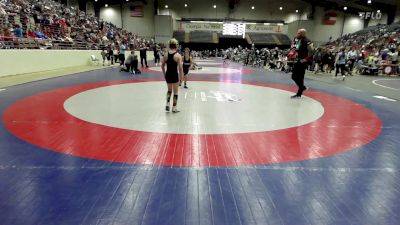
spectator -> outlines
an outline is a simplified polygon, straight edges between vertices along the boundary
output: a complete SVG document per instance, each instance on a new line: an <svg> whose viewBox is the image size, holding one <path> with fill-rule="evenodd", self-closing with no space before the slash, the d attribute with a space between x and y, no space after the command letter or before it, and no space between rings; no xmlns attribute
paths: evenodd
<svg viewBox="0 0 400 225"><path fill-rule="evenodd" d="M154 50L154 61L156 66L158 66L160 62L160 50L161 52L160 46L156 44L154 47L153 52Z"/></svg>
<svg viewBox="0 0 400 225"><path fill-rule="evenodd" d="M35 38L36 36L36 35L33 31L32 29L29 29L27 33L27 38Z"/></svg>
<svg viewBox="0 0 400 225"><path fill-rule="evenodd" d="M336 67L335 77L337 77L340 69L341 72L343 77L343 81L345 79L346 71L346 67L345 67L347 59L347 58L344 46L343 48L342 46L341 52L339 52L337 56L335 61Z"/></svg>
<svg viewBox="0 0 400 225"><path fill-rule="evenodd" d="M23 36L23 31L19 25L15 25L14 31L15 37L20 38L24 37Z"/></svg>
<svg viewBox="0 0 400 225"><path fill-rule="evenodd" d="M315 70L315 74L317 74L321 69L321 72L324 72L322 65L322 61L323 53L321 48L318 48L314 54Z"/></svg>
<svg viewBox="0 0 400 225"><path fill-rule="evenodd" d="M357 52L354 47L351 51L349 51L347 56L349 63L349 74L352 75L352 72L357 59L358 54L357 53Z"/></svg>
<svg viewBox="0 0 400 225"><path fill-rule="evenodd" d="M114 57L114 62L117 63L118 63L119 59L119 52L117 48L116 49L115 45L113 45L113 57L114 55L113 59Z"/></svg>
<svg viewBox="0 0 400 225"><path fill-rule="evenodd" d="M46 36L37 28L35 32L36 37L42 39L46 39Z"/></svg>
<svg viewBox="0 0 400 225"><path fill-rule="evenodd" d="M108 53L107 55L108 59L111 63L112 66L114 63L114 58L113 51L111 46L110 44L107 48L107 53Z"/></svg>
<svg viewBox="0 0 400 225"><path fill-rule="evenodd" d="M148 47L144 44L142 44L140 48L140 57L142 69L144 66L143 61L145 62L146 68L148 68L147 59L147 51Z"/></svg>
<svg viewBox="0 0 400 225"><path fill-rule="evenodd" d="M120 45L119 48L119 55L120 65L122 66L124 65L125 57L125 52L127 49L125 42L124 40Z"/></svg>
<svg viewBox="0 0 400 225"><path fill-rule="evenodd" d="M103 66L105 66L105 62L106 60L109 61L107 57L107 53L104 48L103 48L101 52L102 60L103 58Z"/></svg>
<svg viewBox="0 0 400 225"><path fill-rule="evenodd" d="M51 0L0 0L0 16L5 17L5 24L9 23L8 18L20 18L22 25L27 25L28 29L35 29L35 37L59 40L64 40L68 37L81 42L89 42L86 45L94 48L100 44L107 45L111 42L120 43L125 39L125 43L134 43L132 49L140 47L138 45L147 42L138 38L136 34L130 33L108 22L100 21L95 17L87 15L83 12L73 7L69 7ZM11 37L14 34L19 37L21 36L17 28L12 33L7 36ZM125 44L127 49L130 47ZM33 37L31 32L29 36ZM33 26L28 24L36 24ZM26 34L28 36L29 30ZM29 18L31 18L31 23Z"/></svg>

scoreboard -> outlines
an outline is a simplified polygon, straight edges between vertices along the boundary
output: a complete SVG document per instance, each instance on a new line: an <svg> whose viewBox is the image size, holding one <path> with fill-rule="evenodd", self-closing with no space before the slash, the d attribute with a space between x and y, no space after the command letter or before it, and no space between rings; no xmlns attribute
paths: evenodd
<svg viewBox="0 0 400 225"><path fill-rule="evenodd" d="M244 39L245 35L245 30L246 24L242 23L224 23L223 26L223 35L227 35L242 36Z"/></svg>

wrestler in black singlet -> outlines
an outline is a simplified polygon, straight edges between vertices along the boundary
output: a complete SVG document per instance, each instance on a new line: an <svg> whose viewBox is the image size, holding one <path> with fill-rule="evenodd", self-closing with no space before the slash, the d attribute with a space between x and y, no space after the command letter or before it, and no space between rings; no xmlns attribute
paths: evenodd
<svg viewBox="0 0 400 225"><path fill-rule="evenodd" d="M178 64L174 59L174 55L178 52L175 52L171 54L168 51L168 57L166 62L167 66L167 69L165 77L167 83L178 83L179 81L178 68Z"/></svg>
<svg viewBox="0 0 400 225"><path fill-rule="evenodd" d="M183 69L184 75L187 75L189 73L190 63L190 55L187 61L185 56L184 55L183 64Z"/></svg>

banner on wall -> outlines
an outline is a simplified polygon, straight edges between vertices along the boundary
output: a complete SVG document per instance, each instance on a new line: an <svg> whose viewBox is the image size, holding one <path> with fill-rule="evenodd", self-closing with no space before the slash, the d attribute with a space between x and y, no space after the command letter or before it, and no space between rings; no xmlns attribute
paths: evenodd
<svg viewBox="0 0 400 225"><path fill-rule="evenodd" d="M327 25L335 25L336 23L337 17L337 13L335 12L326 12L324 16L324 18L322 22L322 24Z"/></svg>
<svg viewBox="0 0 400 225"><path fill-rule="evenodd" d="M186 31L205 31L222 32L223 30L223 23L191 23L181 22L180 29Z"/></svg>
<svg viewBox="0 0 400 225"><path fill-rule="evenodd" d="M288 31L287 25L273 25L255 24L246 24L246 33L280 33L287 34L287 29Z"/></svg>
<svg viewBox="0 0 400 225"><path fill-rule="evenodd" d="M215 22L211 23L203 22L205 23L200 23L180 22L179 29L179 30L188 32L193 31L207 31L214 32L223 33L224 23L217 23ZM278 33L287 34L288 30L287 25L276 25L254 24L246 24L245 28L245 32L248 33ZM230 23L225 23L228 24Z"/></svg>
<svg viewBox="0 0 400 225"><path fill-rule="evenodd" d="M137 6L130 6L130 16L133 17L143 17L144 15L144 11L143 6L139 5Z"/></svg>

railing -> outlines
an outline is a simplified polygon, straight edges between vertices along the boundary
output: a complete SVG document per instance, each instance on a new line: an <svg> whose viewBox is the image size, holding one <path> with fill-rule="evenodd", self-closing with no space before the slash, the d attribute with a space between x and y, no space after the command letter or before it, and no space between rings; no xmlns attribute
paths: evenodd
<svg viewBox="0 0 400 225"><path fill-rule="evenodd" d="M83 42L75 41L70 42L70 41L53 40L49 39L30 38L26 38L8 37L0 36L0 49L61 49L65 49L72 50L70 49L85 50L98 50L104 48L105 46L100 44Z"/></svg>
<svg viewBox="0 0 400 225"><path fill-rule="evenodd" d="M43 42L36 39L30 38L26 38L8 37L0 36L0 49L39 49L40 47L40 42Z"/></svg>

